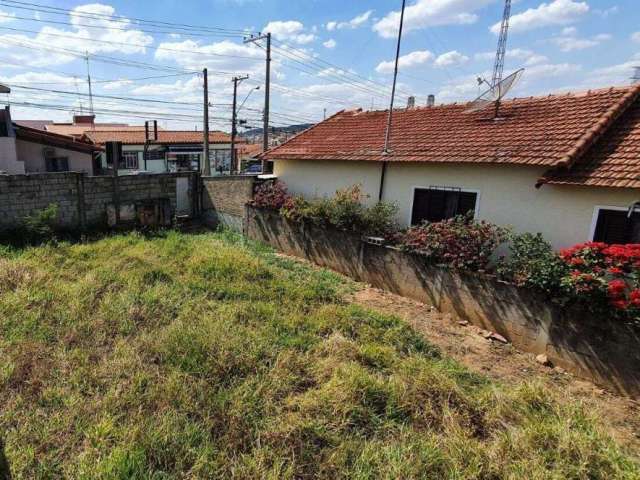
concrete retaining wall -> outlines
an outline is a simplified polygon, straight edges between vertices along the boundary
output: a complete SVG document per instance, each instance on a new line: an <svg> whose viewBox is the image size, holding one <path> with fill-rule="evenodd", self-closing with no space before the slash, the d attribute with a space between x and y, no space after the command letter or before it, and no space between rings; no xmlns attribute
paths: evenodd
<svg viewBox="0 0 640 480"><path fill-rule="evenodd" d="M423 257L364 242L357 236L338 231L289 222L273 212L247 208L246 234L249 238L267 243L284 253L300 257L372 285L434 306L441 312L447 313L503 335L519 349L536 354L545 353L554 364L612 390L640 398L640 331L608 320L592 318L583 311L560 309L541 295L497 280L489 276L457 271L428 265Z"/></svg>

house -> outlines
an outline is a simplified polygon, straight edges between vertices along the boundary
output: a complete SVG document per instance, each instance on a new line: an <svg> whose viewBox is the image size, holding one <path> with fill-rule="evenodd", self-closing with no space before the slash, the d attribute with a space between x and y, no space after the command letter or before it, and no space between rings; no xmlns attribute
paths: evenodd
<svg viewBox="0 0 640 480"><path fill-rule="evenodd" d="M9 174L41 173L46 172L76 171L94 175L98 169L97 159L101 149L91 143L69 136L49 132L36 128L29 127L12 121L9 108L0 111L0 171Z"/></svg>
<svg viewBox="0 0 640 480"><path fill-rule="evenodd" d="M496 117L493 108L470 113L468 105L459 104L414 108L394 111L389 151L383 152L388 111L342 111L264 154L263 158L274 163L274 174L287 184L291 192L310 197L331 195L337 189L359 183L371 202L381 199L398 205L398 222L405 227L425 221L437 221L470 211L478 219L511 226L518 232L541 232L557 249L590 240L612 243L640 242L640 215L629 208L640 199L640 85L633 86L504 101Z"/></svg>
<svg viewBox="0 0 640 480"><path fill-rule="evenodd" d="M119 168L124 174L139 171L145 171L154 173L183 171L188 170L199 171L201 167L203 154L203 133L196 131L177 131L159 130L157 139L147 143L145 131L125 130L95 130L86 131L83 138L97 145L103 146L108 142L121 142L123 146L123 154ZM211 170L213 174L229 173L231 160L231 139L229 134L215 131L209 133ZM102 155L101 164L104 169L108 168L106 154Z"/></svg>
<svg viewBox="0 0 640 480"><path fill-rule="evenodd" d="M95 115L81 115L73 115L72 122L54 122L50 120L20 120L15 122L23 126L47 131L53 133L81 138L85 132L92 130L99 130L104 131L108 130L117 131L145 131L145 126L133 126L123 123L95 123Z"/></svg>

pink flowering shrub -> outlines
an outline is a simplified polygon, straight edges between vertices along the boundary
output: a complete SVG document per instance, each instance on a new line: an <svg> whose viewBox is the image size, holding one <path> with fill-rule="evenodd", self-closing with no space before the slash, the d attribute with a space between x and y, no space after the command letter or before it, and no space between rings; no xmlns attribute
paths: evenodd
<svg viewBox="0 0 640 480"><path fill-rule="evenodd" d="M393 241L402 249L423 255L434 263L448 265L455 268L479 271L487 269L495 252L499 245L506 241L508 230L484 221L478 222L474 220L472 216L460 216L437 223L425 223L421 225L412 227L405 231L394 236Z"/></svg>
<svg viewBox="0 0 640 480"><path fill-rule="evenodd" d="M268 181L258 186L254 192L253 199L250 203L253 207L267 209L280 210L287 202L291 200L291 196L288 194L286 185L283 182L277 181Z"/></svg>

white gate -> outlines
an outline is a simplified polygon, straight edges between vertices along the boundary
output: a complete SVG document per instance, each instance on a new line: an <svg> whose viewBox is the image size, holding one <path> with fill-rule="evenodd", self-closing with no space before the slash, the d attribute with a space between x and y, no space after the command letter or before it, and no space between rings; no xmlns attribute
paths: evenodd
<svg viewBox="0 0 640 480"><path fill-rule="evenodd" d="M190 190L190 178L186 177L177 177L176 180L176 216L190 216L192 212Z"/></svg>

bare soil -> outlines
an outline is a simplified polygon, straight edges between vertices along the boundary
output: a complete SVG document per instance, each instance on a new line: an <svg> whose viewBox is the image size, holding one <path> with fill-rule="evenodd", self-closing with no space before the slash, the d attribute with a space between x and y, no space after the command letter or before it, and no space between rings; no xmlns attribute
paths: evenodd
<svg viewBox="0 0 640 480"><path fill-rule="evenodd" d="M440 313L428 305L374 288L364 287L351 296L350 301L369 308L400 317L417 330L423 333L428 341L440 348L443 353L453 358L472 370L504 383L515 383L527 380L536 380L572 399L584 402L598 411L604 424L618 441L629 448L635 455L640 457L640 403L608 392L589 382L577 378L561 369L541 365L532 354L520 352L511 345L485 338L487 332L450 316Z"/></svg>

